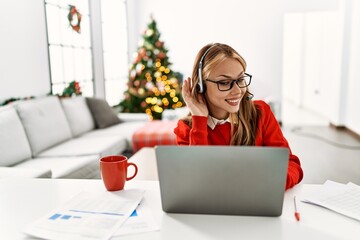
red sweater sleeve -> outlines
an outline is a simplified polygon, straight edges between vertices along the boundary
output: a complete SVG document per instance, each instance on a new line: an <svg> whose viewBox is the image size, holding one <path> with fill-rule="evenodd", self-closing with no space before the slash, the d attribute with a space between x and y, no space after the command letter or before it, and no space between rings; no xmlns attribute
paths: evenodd
<svg viewBox="0 0 360 240"><path fill-rule="evenodd" d="M189 127L183 120L179 120L178 123L177 127L173 130L176 135L176 139L177 145L209 145L208 142L207 121L207 117L201 116L192 116L192 128Z"/></svg>
<svg viewBox="0 0 360 240"><path fill-rule="evenodd" d="M256 138L256 146L268 146L285 147L289 149L289 160L287 177L286 186L286 190L292 187L301 181L303 177L303 173L299 159L296 155L292 154L291 150L287 141L284 136L278 123L268 104L262 101L255 101L255 103L261 110L261 116L259 120Z"/></svg>

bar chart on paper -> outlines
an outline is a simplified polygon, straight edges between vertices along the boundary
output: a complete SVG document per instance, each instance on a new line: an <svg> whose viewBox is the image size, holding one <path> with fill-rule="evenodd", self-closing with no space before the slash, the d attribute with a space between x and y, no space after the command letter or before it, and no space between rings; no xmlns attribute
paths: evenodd
<svg viewBox="0 0 360 240"><path fill-rule="evenodd" d="M48 218L48 220L66 220L75 219L79 219L82 217L80 216L65 215L57 213L53 215Z"/></svg>

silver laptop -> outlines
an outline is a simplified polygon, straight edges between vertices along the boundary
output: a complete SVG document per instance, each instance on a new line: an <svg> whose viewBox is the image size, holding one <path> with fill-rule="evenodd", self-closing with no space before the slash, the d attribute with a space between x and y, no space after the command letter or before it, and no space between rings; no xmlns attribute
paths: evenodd
<svg viewBox="0 0 360 240"><path fill-rule="evenodd" d="M211 214L230 215L266 216L281 216L282 210L287 172L289 152L287 148L271 147L229 146L155 146L162 205L163 211L171 213Z"/></svg>

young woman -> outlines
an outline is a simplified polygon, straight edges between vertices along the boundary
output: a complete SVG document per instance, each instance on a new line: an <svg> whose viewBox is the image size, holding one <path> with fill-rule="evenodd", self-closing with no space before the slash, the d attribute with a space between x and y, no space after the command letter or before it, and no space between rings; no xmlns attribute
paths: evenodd
<svg viewBox="0 0 360 240"><path fill-rule="evenodd" d="M283 135L279 125L270 108L265 102L259 100L255 101L251 100L253 95L248 90L252 76L246 73L246 62L234 49L229 46L224 44L217 43L207 45L201 49L196 58L192 74L192 78L188 78L184 80L182 91L183 97L190 112L189 116L184 119L179 120L178 124L174 131L177 137L177 145L239 145L262 146L287 147L290 152L286 185L287 190L301 181L303 177L303 172L298 157L292 154L287 141Z"/></svg>

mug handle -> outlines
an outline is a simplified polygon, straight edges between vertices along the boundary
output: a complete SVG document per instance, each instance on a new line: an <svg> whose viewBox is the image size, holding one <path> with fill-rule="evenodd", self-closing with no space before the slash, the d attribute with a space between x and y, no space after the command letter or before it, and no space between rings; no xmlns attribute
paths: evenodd
<svg viewBox="0 0 360 240"><path fill-rule="evenodd" d="M127 163L127 167L131 166L130 165L134 166L135 170L135 174L134 172L133 176L129 177L126 177L126 181L128 181L132 179L137 175L138 169L136 164L132 163Z"/></svg>

